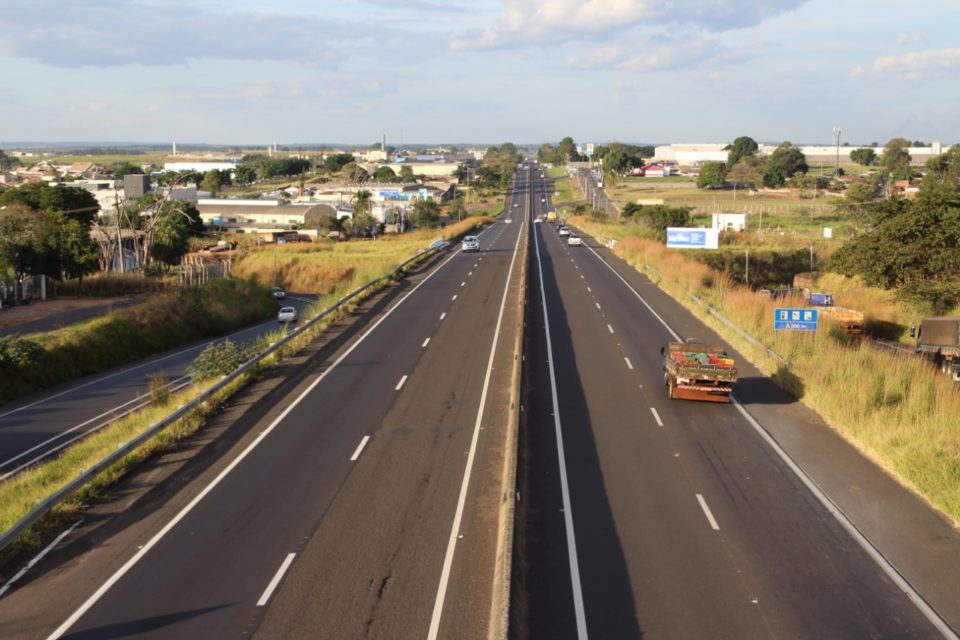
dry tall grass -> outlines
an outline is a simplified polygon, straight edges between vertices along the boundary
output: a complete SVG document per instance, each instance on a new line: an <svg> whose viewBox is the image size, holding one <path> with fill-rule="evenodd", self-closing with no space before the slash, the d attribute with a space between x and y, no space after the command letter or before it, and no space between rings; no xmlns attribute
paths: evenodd
<svg viewBox="0 0 960 640"><path fill-rule="evenodd" d="M643 272L648 264L655 272L647 271L660 287L690 308L769 375L777 371L777 363L713 318L689 298L696 295L792 364L791 375L773 377L783 386L793 392L864 453L958 524L960 519L960 394L948 377L937 374L927 360L878 349L862 341L853 340L828 325L815 334L777 333L773 330L773 310L779 303L761 297L696 261L651 240L631 236L624 226L603 224L583 218L573 222L601 241L617 238L616 253ZM838 304L862 309L869 323L902 323L905 312L888 293L858 286L856 282L836 275L824 275L819 283L838 297Z"/></svg>
<svg viewBox="0 0 960 640"><path fill-rule="evenodd" d="M490 222L488 217L470 217L440 230L427 230L398 235L382 236L375 240L359 240L335 243L325 242L278 245L253 250L241 258L234 267L234 275L265 284L280 286L287 290L322 295L351 288L385 275L437 238L453 239Z"/></svg>

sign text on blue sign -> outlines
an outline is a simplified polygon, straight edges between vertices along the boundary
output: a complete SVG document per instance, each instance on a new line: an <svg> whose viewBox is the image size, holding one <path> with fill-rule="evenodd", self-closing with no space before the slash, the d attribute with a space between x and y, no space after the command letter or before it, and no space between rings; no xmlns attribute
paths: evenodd
<svg viewBox="0 0 960 640"><path fill-rule="evenodd" d="M816 331L818 326L818 318L819 314L817 309L805 308L776 308L774 316L774 330L781 330L806 331Z"/></svg>

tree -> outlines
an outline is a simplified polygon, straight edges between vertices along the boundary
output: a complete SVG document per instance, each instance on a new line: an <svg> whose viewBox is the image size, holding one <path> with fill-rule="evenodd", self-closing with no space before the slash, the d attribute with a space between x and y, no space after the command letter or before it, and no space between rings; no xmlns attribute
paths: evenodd
<svg viewBox="0 0 960 640"><path fill-rule="evenodd" d="M99 205L95 197L88 191L83 188L60 185L52 186L44 182L31 182L12 189L8 189L0 193L0 205L21 204L35 211L54 212L58 211L67 213L70 218L77 220L89 228L100 209Z"/></svg>
<svg viewBox="0 0 960 640"><path fill-rule="evenodd" d="M43 273L61 280L77 278L82 282L83 276L96 271L99 266L99 246L90 236L89 229L79 221L71 218L64 212L44 213L44 225L43 238L45 253Z"/></svg>
<svg viewBox="0 0 960 640"><path fill-rule="evenodd" d="M768 173L771 168L775 167L779 168L784 179L792 177L794 174L807 172L809 169L805 156L799 148L793 146L788 140L779 145L767 161Z"/></svg>
<svg viewBox="0 0 960 640"><path fill-rule="evenodd" d="M333 154L325 158L322 165L324 170L330 173L335 173L354 161L352 154L346 153L342 153L338 154Z"/></svg>
<svg viewBox="0 0 960 640"><path fill-rule="evenodd" d="M0 208L0 268L13 270L17 282L21 281L24 276L38 271L38 265L43 249L42 249L44 225L43 214L19 203Z"/></svg>
<svg viewBox="0 0 960 640"><path fill-rule="evenodd" d="M880 164L889 175L892 180L898 180L909 179L911 174L910 165L910 157L908 152L909 142L903 138L893 138L886 143L883 153L880 159Z"/></svg>
<svg viewBox="0 0 960 640"><path fill-rule="evenodd" d="M853 203L861 203L873 200L876 193L876 184L874 181L865 179L858 179L848 186L844 194L846 200Z"/></svg>
<svg viewBox="0 0 960 640"><path fill-rule="evenodd" d="M5 171L18 164L18 159L7 155L0 148L0 171Z"/></svg>
<svg viewBox="0 0 960 640"><path fill-rule="evenodd" d="M136 175L143 174L143 168L126 161L122 161L113 164L110 170L111 174L118 180L127 175Z"/></svg>
<svg viewBox="0 0 960 640"><path fill-rule="evenodd" d="M420 200L415 202L409 215L409 219L416 228L424 229L429 228L435 228L439 226L440 208L436 201L432 200Z"/></svg>
<svg viewBox="0 0 960 640"><path fill-rule="evenodd" d="M719 188L725 186L725 172L723 162L705 162L701 167L697 182L698 188Z"/></svg>
<svg viewBox="0 0 960 640"><path fill-rule="evenodd" d="M405 165L400 167L399 175L400 181L404 183L411 183L416 181L416 178L413 172L412 167Z"/></svg>
<svg viewBox="0 0 960 640"><path fill-rule="evenodd" d="M361 189L356 192L353 197L354 212L354 216L366 214L369 214L372 206L372 201L373 193L366 189Z"/></svg>
<svg viewBox="0 0 960 640"><path fill-rule="evenodd" d="M234 179L237 184L245 186L253 183L257 177L256 170L253 166L244 164L239 164L234 171Z"/></svg>
<svg viewBox="0 0 960 640"><path fill-rule="evenodd" d="M577 152L575 143L571 137L567 136L562 139L558 145L556 153L558 162L564 164L571 161L577 161L581 159L581 155Z"/></svg>
<svg viewBox="0 0 960 640"><path fill-rule="evenodd" d="M629 203L624 208L622 214L626 219L632 219L649 228L655 238L661 241L666 241L666 230L670 227L689 227L692 208L688 207L671 207L663 205L643 206L633 203Z"/></svg>
<svg viewBox="0 0 960 640"><path fill-rule="evenodd" d="M366 182L370 176L364 168L355 163L351 163L343 167L343 175L349 182L360 183Z"/></svg>
<svg viewBox="0 0 960 640"><path fill-rule="evenodd" d="M785 186L786 178L784 171L780 166L768 164L764 170L762 179L764 186L771 188L779 188Z"/></svg>
<svg viewBox="0 0 960 640"><path fill-rule="evenodd" d="M384 182L391 183L397 181L397 175L391 167L385 165L377 168L373 174L373 179L378 182Z"/></svg>
<svg viewBox="0 0 960 640"><path fill-rule="evenodd" d="M459 221L467 214L463 198L461 196L450 201L448 205L448 214L450 218Z"/></svg>
<svg viewBox="0 0 960 640"><path fill-rule="evenodd" d="M215 196L219 192L221 184L221 179L218 170L210 170L205 173L199 188L206 191L208 191Z"/></svg>
<svg viewBox="0 0 960 640"><path fill-rule="evenodd" d="M755 184L755 166L749 161L753 158L749 156L740 159L727 173L727 178L737 186L742 187Z"/></svg>
<svg viewBox="0 0 960 640"><path fill-rule="evenodd" d="M871 166L876 159L876 154L874 150L870 148L858 148L850 152L850 159L860 165L865 166Z"/></svg>
<svg viewBox="0 0 960 640"><path fill-rule="evenodd" d="M960 268L960 185L933 180L924 182L915 200L896 198L858 205L850 213L866 226L866 230L842 246L833 256L830 266L848 275L860 274L868 284L896 290L897 298L925 305L938 314L945 313L960 303L960 282L956 276Z"/></svg>
<svg viewBox="0 0 960 640"><path fill-rule="evenodd" d="M730 146L726 166L731 168L735 167L741 159L747 156L754 156L757 152L759 147L756 141L746 136L742 136L735 139Z"/></svg>

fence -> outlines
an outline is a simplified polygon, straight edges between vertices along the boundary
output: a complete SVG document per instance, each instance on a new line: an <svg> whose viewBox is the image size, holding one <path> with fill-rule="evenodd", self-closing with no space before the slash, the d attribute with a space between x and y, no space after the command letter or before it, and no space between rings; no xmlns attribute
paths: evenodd
<svg viewBox="0 0 960 640"><path fill-rule="evenodd" d="M592 205L594 210L602 212L608 216L613 217L620 217L620 211L612 200L598 184L597 176L590 170L580 168L573 176L574 181L577 183L586 202Z"/></svg>

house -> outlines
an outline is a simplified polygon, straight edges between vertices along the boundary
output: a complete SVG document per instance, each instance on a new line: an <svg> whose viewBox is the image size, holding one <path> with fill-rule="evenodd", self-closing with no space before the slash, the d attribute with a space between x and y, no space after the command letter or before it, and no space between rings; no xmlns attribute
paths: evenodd
<svg viewBox="0 0 960 640"><path fill-rule="evenodd" d="M718 231L731 231L738 232L747 230L747 214L743 213L712 213L712 224L711 228Z"/></svg>

